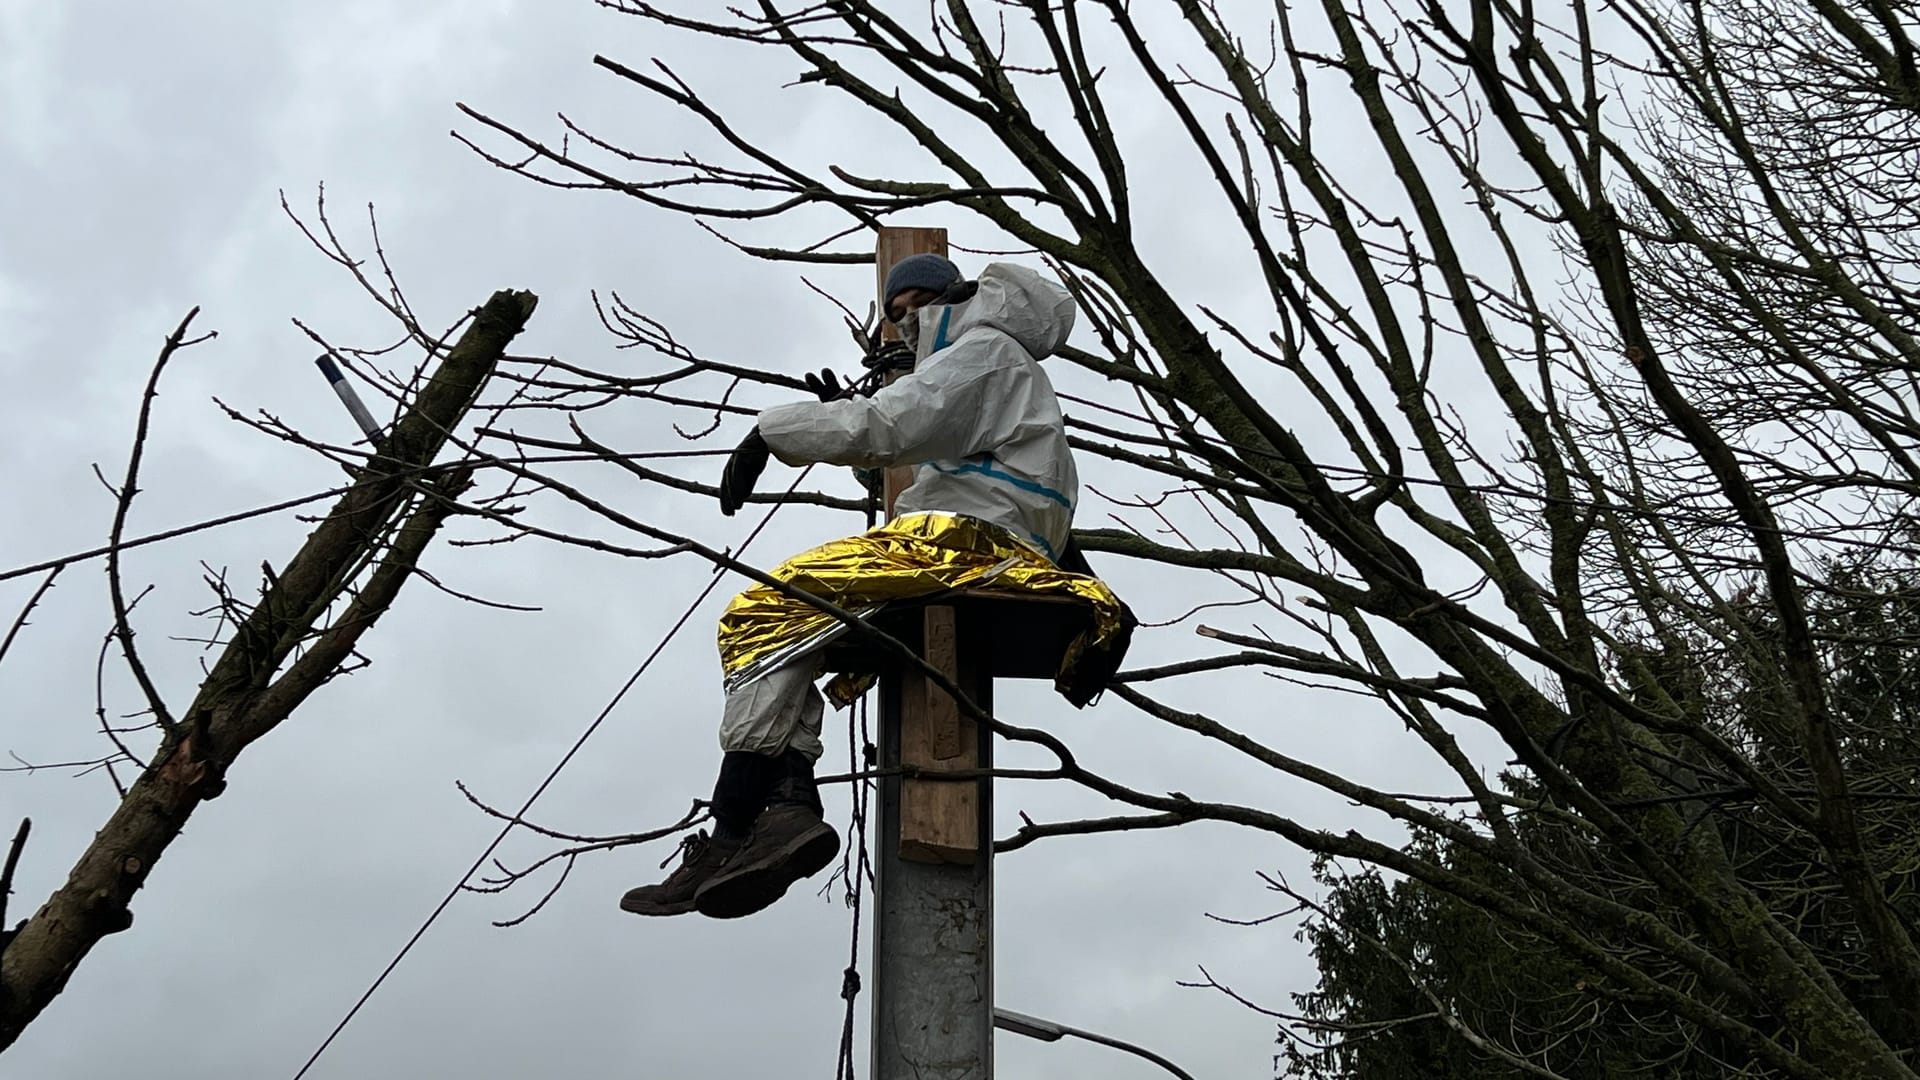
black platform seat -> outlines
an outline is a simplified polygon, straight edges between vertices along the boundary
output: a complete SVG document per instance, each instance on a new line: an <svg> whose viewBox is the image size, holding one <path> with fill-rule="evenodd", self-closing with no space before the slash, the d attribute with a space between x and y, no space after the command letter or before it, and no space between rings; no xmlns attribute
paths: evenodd
<svg viewBox="0 0 1920 1080"><path fill-rule="evenodd" d="M970 644L964 652L988 656L994 678L1054 679L1069 643L1093 626L1093 607L1077 597L1028 593L989 586L940 594L920 600L894 602L870 621L918 652L923 649L924 608L934 604L954 607L957 633ZM850 629L826 649L825 668L828 672L880 672L891 664L885 648Z"/></svg>

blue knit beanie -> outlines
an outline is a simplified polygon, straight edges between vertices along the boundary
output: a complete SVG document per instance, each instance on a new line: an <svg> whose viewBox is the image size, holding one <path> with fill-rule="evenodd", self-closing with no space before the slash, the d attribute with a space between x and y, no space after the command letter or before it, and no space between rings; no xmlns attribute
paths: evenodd
<svg viewBox="0 0 1920 1080"><path fill-rule="evenodd" d="M895 300L901 293L913 289L926 289L937 294L943 293L962 278L956 265L944 257L933 254L916 254L900 260L888 272L885 283L883 308L890 319Z"/></svg>

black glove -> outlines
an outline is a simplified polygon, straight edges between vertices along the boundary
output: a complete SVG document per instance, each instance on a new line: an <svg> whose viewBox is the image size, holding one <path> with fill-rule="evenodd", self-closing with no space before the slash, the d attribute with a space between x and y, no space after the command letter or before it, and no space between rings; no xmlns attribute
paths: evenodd
<svg viewBox="0 0 1920 1080"><path fill-rule="evenodd" d="M719 498L723 515L730 517L744 505L770 458L770 449L756 426L730 456L723 472L719 487Z"/></svg>
<svg viewBox="0 0 1920 1080"><path fill-rule="evenodd" d="M894 341L878 345L863 358L862 363L868 370L893 371L912 371L915 364L914 349L903 341Z"/></svg>
<svg viewBox="0 0 1920 1080"><path fill-rule="evenodd" d="M803 381L808 390L816 395L821 402L829 402L846 395L847 388L842 386L837 377L830 368L824 368L817 374L809 373L804 376Z"/></svg>

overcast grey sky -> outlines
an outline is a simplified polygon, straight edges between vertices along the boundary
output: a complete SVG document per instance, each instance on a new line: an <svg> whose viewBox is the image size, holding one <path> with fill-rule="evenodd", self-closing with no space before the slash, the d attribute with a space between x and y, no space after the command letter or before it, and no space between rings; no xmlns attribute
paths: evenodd
<svg viewBox="0 0 1920 1080"><path fill-rule="evenodd" d="M901 146L805 90L767 95L784 76L575 0L358 0L278 3L0 0L0 459L6 463L0 559L8 568L102 543L113 505L88 469L121 470L140 389L162 337L192 305L220 338L183 355L165 382L131 532L147 532L337 484L336 469L225 420L211 399L270 412L324 439L352 435L292 317L355 345L391 338L382 314L281 215L279 189L304 213L323 181L337 226L365 254L368 202L416 311L442 325L501 286L536 290L542 305L517 349L617 368L645 359L616 351L591 312L589 289L616 289L704 351L789 367L852 364L834 312L786 268L748 261L680 219L610 195L554 192L491 168L451 138L457 100L548 134L560 109L626 143L661 152L706 143L692 123L591 66L596 51L637 64L662 55L776 146L808 159L884 172ZM496 830L454 791L456 778L498 803L516 804L552 765L706 580L695 563L643 564L525 543L431 551L426 565L455 589L544 609L528 615L469 606L416 584L363 645L374 665L332 686L241 760L223 797L201 809L134 902L135 928L105 941L0 1066L10 1078L290 1076ZM615 909L622 889L658 878L659 846L586 859L547 910L519 929L492 929L532 897L462 897L312 1072L313 1077L830 1076L837 1041L848 912L799 888L773 910L743 922L641 921ZM1307 880L1306 858L1270 837L1204 825L1172 833L1057 840L1008 856L998 865L998 1003L1142 1042L1204 1078L1272 1075L1273 1026L1215 994L1176 986L1203 966L1247 996L1283 1007L1314 975L1288 924L1240 929L1205 918L1268 913L1258 869ZM711 786L720 695L710 629L723 589L546 798L536 818L592 833L664 825ZM1113 700L1076 714L1042 685L1002 686L999 712L1062 733L1093 766L1140 788L1250 801L1325 824L1347 820L1339 804L1164 729ZM94 756L93 661L109 617L99 564L70 569L0 670L0 747L33 762ZM288 514L140 550L126 561L130 582L155 585L137 620L163 692L184 703L196 682L200 622L202 561L249 585L262 560L285 561L307 527ZM1393 720L1350 699L1228 676L1186 696L1308 760L1401 788L1432 782L1423 760L1396 756ZM25 917L56 884L113 805L105 777L0 773L0 825L35 818L10 917ZM1259 304L1248 269L1166 202L1142 226L1181 294L1230 310ZM1000 1076L1122 1079L1157 1075L1152 1066L1093 1045L1000 1038ZM736 542L745 519L595 474L625 511L724 545ZM1146 104L1126 113L1143 191L1176 192L1187 164L1149 152L1175 130ZM796 509L749 553L764 562L848 528L844 520ZM1096 813L1084 796L1032 786L1002 789L1003 819ZM1197 600L1192 588L1114 575L1146 619L1167 619ZM646 413L593 420L596 436L625 446L663 446ZM1142 635L1136 660L1196 652L1190 624ZM858 304L870 268L808 271L822 287ZM0 611L9 619L35 582L0 582ZM846 760L844 729L830 717L828 765ZM993 240L968 222L932 220L965 241ZM136 696L115 671L109 702L130 711ZM1062 383L1102 395L1093 379L1055 370ZM845 793L833 791L828 812L844 826Z"/></svg>

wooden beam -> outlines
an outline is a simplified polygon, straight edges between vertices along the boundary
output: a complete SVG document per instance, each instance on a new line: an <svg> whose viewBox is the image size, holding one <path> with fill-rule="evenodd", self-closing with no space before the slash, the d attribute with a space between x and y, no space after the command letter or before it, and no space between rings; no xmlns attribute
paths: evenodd
<svg viewBox="0 0 1920 1080"><path fill-rule="evenodd" d="M899 227L883 227L878 230L876 242L876 302L881 305L880 314L883 341L899 341L901 337L898 327L886 319L884 290L886 275L893 265L910 255L931 253L946 257L948 253L947 229L940 228ZM896 467L886 470L884 493L885 512L889 519L894 516L894 505L898 494L912 483L912 468Z"/></svg>
<svg viewBox="0 0 1920 1080"><path fill-rule="evenodd" d="M966 783L908 778L902 786L899 856L912 861L970 864L980 856L983 783ZM951 697L914 672L904 678L900 722L901 764L925 770L972 770L981 764L974 722L962 716ZM964 688L976 681L969 651L961 640L952 606L931 606L925 610L924 656L938 669ZM947 254L947 232L943 228L881 228L876 242L876 295L883 305L886 272L901 259L921 253ZM891 519L897 495L912 482L912 468L888 469L885 491L886 511ZM885 322L882 335L898 339L897 327ZM990 679L992 674L983 672L977 677ZM970 678L960 682L963 670Z"/></svg>
<svg viewBox="0 0 1920 1080"><path fill-rule="evenodd" d="M950 761L961 754L961 728L963 721L957 701L947 692L928 681L925 706L931 756L938 761ZM924 654L931 666L948 678L957 680L960 674L955 610L949 605L933 605L924 610Z"/></svg>
<svg viewBox="0 0 1920 1080"><path fill-rule="evenodd" d="M980 794L985 781L961 782L909 778L904 781L901 804L901 858L913 861L970 865L980 856ZM953 697L916 671L903 680L901 764L941 770L963 770L979 767L977 722L963 715ZM930 665L978 700L974 690L983 677L989 678L960 638L954 607L933 604L924 610L924 656ZM918 722L907 722L918 711Z"/></svg>

